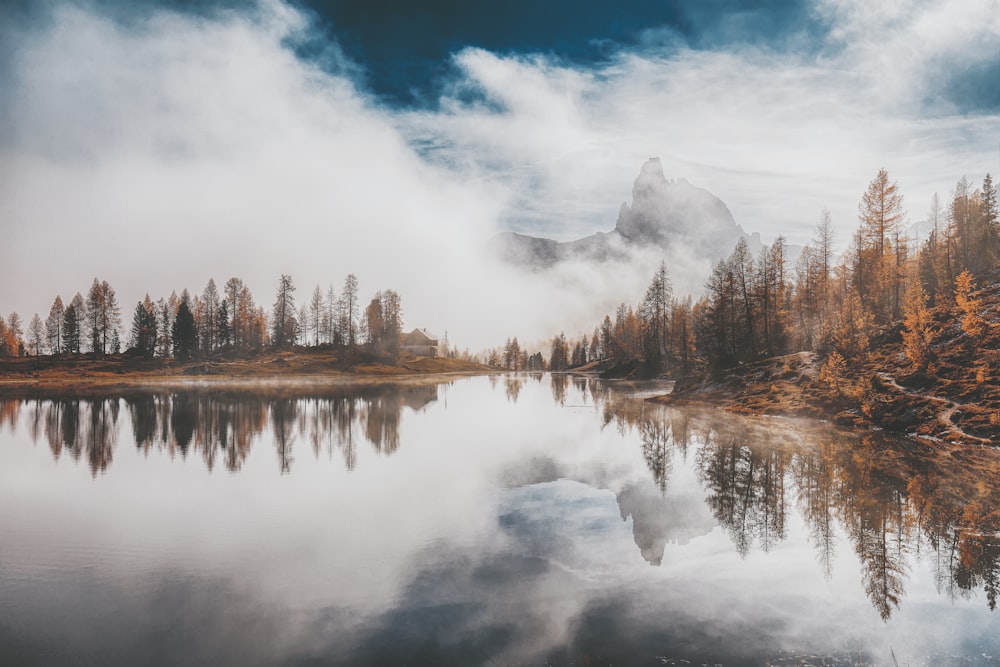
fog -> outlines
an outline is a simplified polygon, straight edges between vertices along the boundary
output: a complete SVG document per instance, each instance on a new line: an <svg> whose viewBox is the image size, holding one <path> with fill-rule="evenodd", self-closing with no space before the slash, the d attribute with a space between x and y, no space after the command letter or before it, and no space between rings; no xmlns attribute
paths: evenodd
<svg viewBox="0 0 1000 667"><path fill-rule="evenodd" d="M67 301L97 276L117 289L126 329L136 300L185 288L200 293L208 279L244 278L258 302L269 309L279 274L292 273L302 304L317 283L338 290L347 272L358 275L363 301L384 287L401 293L406 327L422 326L474 351L512 336L541 341L559 332L587 331L620 300L636 302L660 258L654 254L609 267L570 263L540 274L500 265L482 253L492 236L505 229L565 240L611 229L641 163L659 155L668 178L682 177L722 198L745 230L807 242L823 205L831 208L841 243L849 239L861 191L881 165L900 181L912 219L922 218L934 190L943 194L963 174L977 181L996 167L997 113L966 114L934 97L932 73L989 59L1000 28L994 4L958 2L870 11L861 3L828 1L815 6L836 27L818 56L740 51L696 51L678 46L673 35L650 31L639 48L618 50L604 65L587 70L544 55L503 55L470 47L457 52L436 108L392 109L367 92L358 65L343 57L332 35L307 15L278 0L264 0L252 8L193 15L157 10L121 18L106 4L49 3L32 22L0 21L7 64L0 68L0 251L0 310L45 316L56 293ZM696 290L710 262L673 260L674 283Z"/></svg>

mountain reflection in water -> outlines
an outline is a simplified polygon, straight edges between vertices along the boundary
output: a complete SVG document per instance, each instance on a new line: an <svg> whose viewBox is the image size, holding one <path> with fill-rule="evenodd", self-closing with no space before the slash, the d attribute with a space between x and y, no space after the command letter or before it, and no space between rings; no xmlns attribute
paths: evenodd
<svg viewBox="0 0 1000 667"><path fill-rule="evenodd" d="M790 420L737 418L714 409L664 408L641 401L646 388L576 377L521 375L488 378L511 420L534 406L519 403L544 391L561 415L583 413L601 436L635 443L646 470L641 476L621 472L621 464L596 464L559 454L543 442L524 450L494 453L489 467L501 492L497 529L521 546L519 552L487 556L474 576L502 580L536 576L553 577L552 562L572 572L601 571L600 547L575 548L566 541L596 539L614 529L602 513L604 493L610 493L647 567L671 568L680 548L701 542L721 529L741 560L749 561L777 550L802 525L815 556L814 567L829 581L843 549L854 553L865 595L880 618L888 622L903 605L916 561L928 563L939 595L953 600L982 595L986 614L996 609L1000 559L1000 455L989 449L949 450L874 433L843 434L823 424ZM408 447L402 415L441 407L452 383L397 385L387 383L309 391L307 396L279 392L187 391L131 394L123 397L71 398L0 402L0 424L47 444L56 462L69 458L86 466L99 485L126 441L146 458L161 456L202 461L207 470L241 471L255 447L273 447L278 471L285 474L320 459L340 455L345 472L358 475L360 448L388 457ZM431 568L410 584L428 596L448 571ZM409 623L406 609L382 618L390 635L395 622ZM685 474L695 482L701 493L673 493ZM406 658L400 653L353 654L357 660ZM589 623L611 623L599 615L575 619L581 634ZM505 605L531 604L530 600L510 599ZM554 662L572 662L549 652ZM477 464L470 457L466 478Z"/></svg>

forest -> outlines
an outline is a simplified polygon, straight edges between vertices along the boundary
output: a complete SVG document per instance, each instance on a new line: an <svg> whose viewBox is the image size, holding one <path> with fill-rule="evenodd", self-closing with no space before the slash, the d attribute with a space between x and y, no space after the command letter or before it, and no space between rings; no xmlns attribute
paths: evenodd
<svg viewBox="0 0 1000 667"><path fill-rule="evenodd" d="M622 303L599 321L591 333L572 337L560 332L544 350L522 346L514 336L503 345L474 355L448 350L446 340L439 354L479 361L494 369L539 371L594 370L610 376L677 377L713 375L757 361L803 351L818 353L823 359L822 377L837 387L849 369L867 360L886 328L897 328L904 352L914 371L933 376L940 357L935 341L944 321L959 322L966 345L978 346L992 329L976 287L996 281L989 278L1000 255L1000 233L996 188L989 173L978 187L961 177L944 206L935 193L927 212L928 238L918 243L904 233L905 212L900 186L882 168L870 182L858 205L859 224L844 252L837 256L831 214L822 211L813 238L791 266L783 236L754 255L746 239L740 240L727 258L720 260L707 280L703 296L674 295L667 265L661 263L638 304ZM348 274L339 293L316 286L307 300L297 306L292 276L281 274L270 311L256 302L246 283L233 276L219 289L211 278L199 295L184 291L154 300L148 295L135 305L127 335L121 335L122 308L111 285L95 277L85 297L79 291L67 302L56 296L44 321L36 312L26 326L16 311L0 322L0 356L107 354L182 360L228 353L252 354L297 346L356 349L362 346L385 358L397 358L403 324L401 296L390 288L377 292L362 309L356 276ZM979 374L997 370L979 367Z"/></svg>
<svg viewBox="0 0 1000 667"><path fill-rule="evenodd" d="M209 280L201 294L192 295L185 289L154 302L148 294L134 307L127 341L121 341L122 309L112 285L95 277L86 297L78 292L67 303L57 294L43 323L37 312L25 328L19 315L14 311L5 321L0 317L0 356L79 355L88 353L95 356L124 353L131 356L181 359L204 358L223 353L255 354L268 349L286 349L297 345L353 349L363 346L384 358L395 358L399 352L399 338L403 326L401 297L390 288L376 293L362 311L360 306L358 280L354 274L347 274L339 297L331 285L324 291L317 284L308 300L296 308L294 283L290 275L281 274L270 314L256 302L248 286L239 278L230 278L220 292L213 278Z"/></svg>
<svg viewBox="0 0 1000 667"><path fill-rule="evenodd" d="M512 370L546 368L555 371L587 367L651 376L682 377L693 373L714 374L755 361L802 351L819 352L826 358L825 371L834 380L847 366L866 357L874 347L873 340L883 328L901 324L905 354L917 370L934 373L934 310L952 315L973 346L989 331L982 304L974 295L977 284L984 284L1000 255L1000 236L996 188L989 173L978 188L963 177L957 183L945 207L935 194L928 213L929 236L918 245L905 234L903 196L899 186L883 168L871 181L858 206L859 225L845 251L837 258L831 215L823 210L813 238L790 267L785 239L781 236L754 256L746 240L739 241L729 256L718 262L708 279L703 297L674 296L667 265L660 265L637 306L623 303L599 322L591 334L572 339L561 333L552 339L547 362L522 350L516 337L486 354L488 365Z"/></svg>

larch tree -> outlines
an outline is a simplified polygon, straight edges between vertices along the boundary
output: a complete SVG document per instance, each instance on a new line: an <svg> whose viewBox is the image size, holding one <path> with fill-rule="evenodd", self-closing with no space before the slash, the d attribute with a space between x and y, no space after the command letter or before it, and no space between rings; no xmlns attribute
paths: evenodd
<svg viewBox="0 0 1000 667"><path fill-rule="evenodd" d="M564 332L561 332L557 337L553 338L550 350L549 369L552 371L565 371L569 366L569 346Z"/></svg>
<svg viewBox="0 0 1000 667"><path fill-rule="evenodd" d="M212 353L218 346L218 312L220 300L214 279L210 278L203 291L199 306L199 325L202 348L206 353Z"/></svg>
<svg viewBox="0 0 1000 667"><path fill-rule="evenodd" d="M366 338L368 343L373 346L379 341L383 327L382 318L382 310L379 295L377 294L365 309L364 316Z"/></svg>
<svg viewBox="0 0 1000 667"><path fill-rule="evenodd" d="M859 204L859 216L862 226L859 240L861 260L858 270L868 277L869 289L859 290L864 306L870 310L878 320L884 322L893 317L899 317L899 300L893 301L893 295L898 293L897 273L894 269L896 254L893 241L904 219L903 198L897 183L890 180L886 169L881 169L870 183Z"/></svg>
<svg viewBox="0 0 1000 667"><path fill-rule="evenodd" d="M98 279L95 277L87 296L86 305L87 336L90 344L90 351L94 353L104 353L102 346L102 332L101 327L103 304L103 294Z"/></svg>
<svg viewBox="0 0 1000 667"><path fill-rule="evenodd" d="M86 303L86 311L91 351L103 355L109 351L113 335L120 323L121 312L114 290L107 281L99 281L96 277L89 291Z"/></svg>
<svg viewBox="0 0 1000 667"><path fill-rule="evenodd" d="M236 347L243 349L260 349L263 344L263 337L260 331L260 309L255 303L252 293L247 285L241 284L237 299L233 307L233 336Z"/></svg>
<svg viewBox="0 0 1000 667"><path fill-rule="evenodd" d="M903 310L904 314L902 337L904 353L916 369L920 371L926 371L931 360L931 343L933 335L932 318L930 311L927 306L928 298L919 280L914 280L909 284L905 297Z"/></svg>
<svg viewBox="0 0 1000 667"><path fill-rule="evenodd" d="M394 360L399 354L400 337L403 327L401 298L398 293L387 288L379 294L382 312L382 328L380 346L383 352Z"/></svg>
<svg viewBox="0 0 1000 667"><path fill-rule="evenodd" d="M231 277L227 281L224 287L225 297L229 305L229 311L230 321L229 325L231 344L235 347L239 348L243 342L244 338L243 333L245 330L245 319L240 319L246 317L245 309L240 309L240 303L242 292L244 285L242 280L236 277Z"/></svg>
<svg viewBox="0 0 1000 667"><path fill-rule="evenodd" d="M309 323L313 336L313 344L317 346L320 344L320 337L324 312L323 295L319 285L315 286L312 297L309 303Z"/></svg>
<svg viewBox="0 0 1000 667"><path fill-rule="evenodd" d="M814 349L818 330L822 328L819 315L819 288L817 284L818 270L818 254L810 245L806 245L800 253L795 269L794 309L795 315L796 342L799 349L810 350Z"/></svg>
<svg viewBox="0 0 1000 667"><path fill-rule="evenodd" d="M28 331L28 338L29 346L33 351L34 356L38 356L41 352L45 339L45 331L43 323L39 316L36 312L30 321Z"/></svg>
<svg viewBox="0 0 1000 667"><path fill-rule="evenodd" d="M830 294L830 277L834 262L833 251L834 235L832 225L832 217L830 211L824 207L821 213L821 217L816 229L816 235L813 241L816 262L814 266L815 276L813 280L816 292L815 311L818 317L820 327L822 327L829 310Z"/></svg>
<svg viewBox="0 0 1000 667"><path fill-rule="evenodd" d="M957 183L952 193L952 198L948 212L948 242L955 258L955 273L958 274L968 269L974 273L978 270L976 242L980 240L976 231L979 208L978 202L979 196L973 189L967 179L963 176Z"/></svg>
<svg viewBox="0 0 1000 667"><path fill-rule="evenodd" d="M677 361L682 371L686 373L690 370L696 354L696 342L693 324L693 309L691 296L689 295L677 303L672 310L671 317L671 333L673 356Z"/></svg>
<svg viewBox="0 0 1000 667"><path fill-rule="evenodd" d="M273 316L272 325L272 338L271 342L274 347L281 349L294 344L296 319L295 313L294 294L295 288L290 275L282 273L276 293L276 299L272 311Z"/></svg>
<svg viewBox="0 0 1000 667"><path fill-rule="evenodd" d="M17 355L17 350L18 344L2 317L0 317L0 357L5 357Z"/></svg>
<svg viewBox="0 0 1000 667"><path fill-rule="evenodd" d="M938 194L934 192L928 212L928 222L931 228L918 257L918 277L928 297L930 306L936 304L940 293L947 293L947 286L953 283L954 276L947 238L944 218Z"/></svg>
<svg viewBox="0 0 1000 667"><path fill-rule="evenodd" d="M758 349L757 333L755 328L754 297L754 263L746 238L741 238L737 243L728 261L733 277L737 300L740 305L737 311L742 322L742 334L737 339L736 344L745 350L741 357L747 359L756 357Z"/></svg>
<svg viewBox="0 0 1000 667"><path fill-rule="evenodd" d="M991 263L1000 259L1000 211L998 211L997 190L990 174L988 172L984 179L979 199L978 223L980 240L979 247L979 252L981 259L981 270L989 267Z"/></svg>
<svg viewBox="0 0 1000 667"><path fill-rule="evenodd" d="M340 344L339 335L339 311L338 302L332 284L329 284L324 303L324 308L323 325L325 342L332 345Z"/></svg>
<svg viewBox="0 0 1000 667"><path fill-rule="evenodd" d="M367 341L375 351L394 359L399 355L399 340L402 329L402 311L401 300L398 294L392 290L384 290L377 293L366 308L364 315L364 325Z"/></svg>
<svg viewBox="0 0 1000 667"><path fill-rule="evenodd" d="M672 287L666 267L665 262L661 262L648 287L642 302L640 309L646 335L646 359L659 368L667 361L670 352L669 343L669 315L673 296Z"/></svg>
<svg viewBox="0 0 1000 667"><path fill-rule="evenodd" d="M354 274L348 274L345 279L344 286L340 300L343 335L343 343L349 346L353 346L357 344L358 322L358 280Z"/></svg>
<svg viewBox="0 0 1000 667"><path fill-rule="evenodd" d="M56 355L61 354L64 350L64 321L65 309L61 297L57 295L50 309L48 317L46 320L46 336L50 353Z"/></svg>
<svg viewBox="0 0 1000 667"><path fill-rule="evenodd" d="M962 317L961 329L977 342L986 330L987 325L980 315L981 301L972 297L975 286L971 271L965 270L956 277L955 288L955 303L959 313Z"/></svg>
<svg viewBox="0 0 1000 667"><path fill-rule="evenodd" d="M24 344L24 332L23 323L17 311L10 313L7 320L7 327L10 335L15 342L14 350L15 354L22 355Z"/></svg>
<svg viewBox="0 0 1000 667"><path fill-rule="evenodd" d="M297 345L308 346L309 317L307 304L304 303L300 305L296 319L294 340Z"/></svg>

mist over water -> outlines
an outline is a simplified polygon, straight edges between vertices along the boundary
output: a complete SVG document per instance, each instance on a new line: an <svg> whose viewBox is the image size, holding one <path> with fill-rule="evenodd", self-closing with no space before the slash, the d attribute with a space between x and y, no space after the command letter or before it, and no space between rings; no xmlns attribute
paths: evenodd
<svg viewBox="0 0 1000 667"><path fill-rule="evenodd" d="M930 466L920 448L876 435L846 436L818 423L731 417L714 410L661 409L640 400L666 388L554 376L507 375L442 382L377 383L354 387L177 392L0 403L0 531L5 535L0 587L0 659L9 664L99 664L133 662L244 664L577 664L584 660L636 664L685 660L711 664L892 664L892 651L902 664L991 664L997 651L996 586L1000 549L994 515L997 486L972 470L997 469L997 456L984 450L946 471Z"/></svg>

